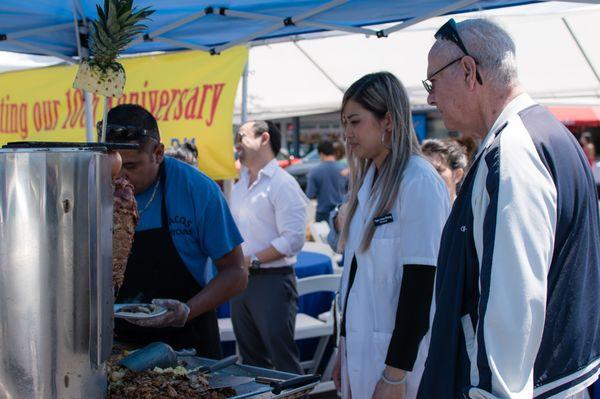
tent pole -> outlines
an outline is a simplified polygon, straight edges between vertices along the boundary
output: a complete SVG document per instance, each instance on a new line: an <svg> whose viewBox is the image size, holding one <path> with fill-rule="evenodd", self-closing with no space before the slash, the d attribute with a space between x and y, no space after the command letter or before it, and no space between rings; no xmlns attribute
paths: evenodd
<svg viewBox="0 0 600 399"><path fill-rule="evenodd" d="M339 85L335 82L333 78L310 56L297 42L298 41L293 41L295 42L292 42L297 49L313 64L330 83L343 94L344 94L345 90Z"/></svg>
<svg viewBox="0 0 600 399"><path fill-rule="evenodd" d="M242 79L242 96L241 109L240 126L246 122L248 118L247 116L248 84L248 75L249 53L248 58L243 70ZM227 179L223 181L223 193L227 201L229 202L231 197L231 193L234 181L231 179Z"/></svg>
<svg viewBox="0 0 600 399"><path fill-rule="evenodd" d="M68 64L73 64L76 62L72 58L56 51L51 50L43 47L31 44L27 42L23 42L19 40L14 40L7 38L4 42L15 45L30 51L35 54L40 54L54 57L58 58L62 60Z"/></svg>
<svg viewBox="0 0 600 399"><path fill-rule="evenodd" d="M212 51L215 53L219 53L227 49L237 45L249 42L259 37L267 35L289 24L293 24L298 23L315 15L319 14L348 2L348 0L330 0L330 1L320 6L295 16L288 17L283 20L261 30L253 33L243 38L233 40L223 45L217 47ZM221 8L218 12L223 15L227 15L227 9ZM475 1L477 0L470 0Z"/></svg>
<svg viewBox="0 0 600 399"><path fill-rule="evenodd" d="M298 158L300 157L300 118L298 117L294 117L293 119L294 133L293 145L294 151L294 156Z"/></svg>
<svg viewBox="0 0 600 399"><path fill-rule="evenodd" d="M93 97L90 92L84 91L84 106L85 114L86 136L86 142L95 142L94 135L93 136L94 130L94 126L93 103Z"/></svg>
<svg viewBox="0 0 600 399"><path fill-rule="evenodd" d="M68 27L72 24L70 23L65 23L54 25L44 27L13 32L10 35L10 39L18 40L19 39L37 35L42 34L49 34L55 31L59 31Z"/></svg>
<svg viewBox="0 0 600 399"><path fill-rule="evenodd" d="M431 18L440 16L448 14L459 9L468 7L473 4L478 2L478 0L459 0L461 1L456 1L448 5L431 11L424 14L420 16L416 16L410 19L388 28L381 30L381 37L385 37L392 33L416 24Z"/></svg>
<svg viewBox="0 0 600 399"><path fill-rule="evenodd" d="M565 17L561 18L569 33L576 44L578 48L595 77L598 83L600 83L600 76L598 72L589 58L586 53L576 36L570 25L567 21Z"/></svg>
<svg viewBox="0 0 600 399"><path fill-rule="evenodd" d="M248 94L248 71L249 55L248 59L244 67L242 78L242 92L241 115L241 125L247 121L247 117L248 110L247 112Z"/></svg>
<svg viewBox="0 0 600 399"><path fill-rule="evenodd" d="M82 45L80 35L87 33L87 26L85 22L85 17L82 16L82 25L80 25L78 16L80 12L80 7L78 10L78 5L81 6L75 0L71 0L71 4L73 9L74 25L78 54L80 61L89 56L89 52L88 48ZM92 94L86 91L83 91L84 99L85 124L86 130L86 142L95 142L93 134L94 130L93 99ZM83 25L83 32L81 28Z"/></svg>
<svg viewBox="0 0 600 399"><path fill-rule="evenodd" d="M184 48L185 49L197 50L206 52L210 52L211 48L206 46L198 45L192 43L188 43L183 41L176 40L160 37L152 38L152 42L159 42L170 44L171 46Z"/></svg>
<svg viewBox="0 0 600 399"><path fill-rule="evenodd" d="M171 31L179 27L190 23L204 17L210 13L211 15L213 11L211 7L208 7L201 11L193 14L187 17L147 33L147 35L142 35L128 44L125 48L129 48L137 44L141 43L145 41L145 37L147 37L154 41L158 38L158 36ZM188 48L188 46L184 44L183 48ZM202 51L208 51L207 49Z"/></svg>

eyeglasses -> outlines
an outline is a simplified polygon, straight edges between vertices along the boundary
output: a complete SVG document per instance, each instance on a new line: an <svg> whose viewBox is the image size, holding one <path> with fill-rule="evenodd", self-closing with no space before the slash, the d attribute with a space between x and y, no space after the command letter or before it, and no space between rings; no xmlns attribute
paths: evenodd
<svg viewBox="0 0 600 399"><path fill-rule="evenodd" d="M109 123L106 127L106 141L131 141L138 140L143 137L148 137L156 139L155 134L148 130L137 126L114 124ZM102 131L102 127L103 121L99 121L97 124L97 131L98 137L101 137Z"/></svg>
<svg viewBox="0 0 600 399"><path fill-rule="evenodd" d="M450 66L459 61L464 57L461 56L442 67L430 75L427 79L423 80L422 79L422 83L427 92L430 93L433 89L433 84L430 79Z"/></svg>
<svg viewBox="0 0 600 399"><path fill-rule="evenodd" d="M456 27L456 23L452 17L435 33L434 37L437 39L449 40L458 46L464 54L464 56L452 61L432 74L426 79L422 81L425 88L428 93L431 93L433 87L430 79L437 74L454 63L459 61L466 56L468 56L474 59L477 66L477 61L474 57L470 55L459 35ZM481 85L483 84L482 79L478 71L476 69L476 80Z"/></svg>

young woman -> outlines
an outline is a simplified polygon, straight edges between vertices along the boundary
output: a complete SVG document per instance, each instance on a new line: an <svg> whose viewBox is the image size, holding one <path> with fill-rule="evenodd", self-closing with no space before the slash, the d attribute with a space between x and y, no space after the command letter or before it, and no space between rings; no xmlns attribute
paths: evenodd
<svg viewBox="0 0 600 399"><path fill-rule="evenodd" d="M391 73L382 72L365 76L353 84L344 95L341 116L344 127L350 174L350 191L345 221L340 238L345 257L341 291L342 317L339 355L334 373L334 379L344 398L415 398L427 351L430 314L438 249L442 229L449 211L449 195L443 182L431 164L421 156L418 142L413 129L410 106L404 87Z"/></svg>

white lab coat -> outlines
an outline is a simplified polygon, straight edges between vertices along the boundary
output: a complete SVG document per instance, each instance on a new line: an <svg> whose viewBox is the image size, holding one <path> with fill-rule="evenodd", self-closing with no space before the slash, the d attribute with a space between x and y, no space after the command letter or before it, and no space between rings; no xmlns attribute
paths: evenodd
<svg viewBox="0 0 600 399"><path fill-rule="evenodd" d="M356 255L358 267L353 285L348 296L346 318L346 336L342 351L342 397L348 399L350 392L353 399L370 399L384 368L388 348L394 328L403 272L403 264L436 265L442 230L449 212L449 192L435 170L424 158L415 155L411 157L407 165L396 202L391 212L394 221L377 227L369 249L363 252L359 249L364 229L374 218L382 215L373 215L376 200L369 197L375 170L374 164L369 170L358 194L358 207L351 221L349 236L346 243L341 293L343 307L347 293L352 259ZM415 398L428 349L429 332L421 342L415 367L407 376L407 398Z"/></svg>

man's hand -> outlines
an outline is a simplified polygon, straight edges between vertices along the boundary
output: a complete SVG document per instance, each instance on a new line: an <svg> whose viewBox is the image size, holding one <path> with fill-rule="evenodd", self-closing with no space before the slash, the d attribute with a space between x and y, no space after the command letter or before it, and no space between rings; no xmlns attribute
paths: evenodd
<svg viewBox="0 0 600 399"><path fill-rule="evenodd" d="M184 327L191 309L185 303L172 299L155 299L151 302L158 306L164 307L168 310L164 315L145 319L125 319L133 324L144 327L162 328L167 327Z"/></svg>
<svg viewBox="0 0 600 399"><path fill-rule="evenodd" d="M406 384L402 383L397 385L394 385L387 383L382 379L380 379L375 389L372 399L404 399L406 394ZM406 375L406 371L402 370L388 366L387 365L384 372L387 379L394 381L398 381L404 379Z"/></svg>

